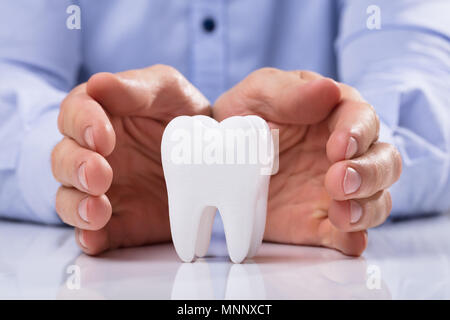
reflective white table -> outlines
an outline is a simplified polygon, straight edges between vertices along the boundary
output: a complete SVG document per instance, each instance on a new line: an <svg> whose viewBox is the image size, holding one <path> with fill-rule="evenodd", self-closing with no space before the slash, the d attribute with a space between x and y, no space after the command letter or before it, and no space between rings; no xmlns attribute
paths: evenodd
<svg viewBox="0 0 450 320"><path fill-rule="evenodd" d="M264 243L256 258L239 265L229 263L224 240L217 236L212 242L208 256L193 263L180 263L171 244L117 250L98 257L90 257L81 253L75 243L72 229L63 227L52 227L6 221L0 221L0 298L39 299L276 299L429 299L450 299L450 216L434 217L386 224L369 232L369 247L361 258L351 258L329 249Z"/></svg>

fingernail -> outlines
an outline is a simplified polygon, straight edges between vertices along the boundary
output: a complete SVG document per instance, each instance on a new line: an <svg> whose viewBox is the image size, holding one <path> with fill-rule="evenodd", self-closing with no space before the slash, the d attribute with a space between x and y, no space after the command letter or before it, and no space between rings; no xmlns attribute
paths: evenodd
<svg viewBox="0 0 450 320"><path fill-rule="evenodd" d="M356 153L358 148L358 145L356 139L350 136L346 151L345 155L345 159L349 159L353 157Z"/></svg>
<svg viewBox="0 0 450 320"><path fill-rule="evenodd" d="M362 208L360 204L355 201L350 201L350 223L352 224L357 223L360 219L362 215Z"/></svg>
<svg viewBox="0 0 450 320"><path fill-rule="evenodd" d="M350 167L348 167L345 174L343 184L344 194L349 194L353 193L358 190L361 184L361 177L358 172L354 169Z"/></svg>
<svg viewBox="0 0 450 320"><path fill-rule="evenodd" d="M78 213L82 220L89 222L88 220L87 213L87 209L88 197L87 197L80 201L78 208Z"/></svg>
<svg viewBox="0 0 450 320"><path fill-rule="evenodd" d="M79 181L83 188L87 190L88 190L88 188L86 176L86 162L83 162L79 168L78 171L78 175Z"/></svg>
<svg viewBox="0 0 450 320"><path fill-rule="evenodd" d="M89 147L93 150L95 150L95 144L93 134L93 130L91 126L90 126L85 129L84 137L85 141Z"/></svg>
<svg viewBox="0 0 450 320"><path fill-rule="evenodd" d="M78 239L81 245L86 248L87 247L85 242L84 235L83 231L81 230L79 230L78 233Z"/></svg>

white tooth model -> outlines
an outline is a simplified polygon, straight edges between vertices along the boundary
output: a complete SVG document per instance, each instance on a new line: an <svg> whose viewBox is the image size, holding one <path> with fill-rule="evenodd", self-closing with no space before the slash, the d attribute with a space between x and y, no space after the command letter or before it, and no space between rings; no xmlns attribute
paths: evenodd
<svg viewBox="0 0 450 320"><path fill-rule="evenodd" d="M209 117L200 115L191 117L181 116L173 119L167 126L162 137L161 154L168 195L170 223L173 242L177 253L183 262L192 262L196 257L203 257L207 252L209 245L214 217L218 208L223 221L229 256L234 263L240 263L247 257L254 256L262 242L265 226L270 175L272 171L274 156L274 146L270 129L265 121L257 116L238 116L227 118L220 123Z"/></svg>

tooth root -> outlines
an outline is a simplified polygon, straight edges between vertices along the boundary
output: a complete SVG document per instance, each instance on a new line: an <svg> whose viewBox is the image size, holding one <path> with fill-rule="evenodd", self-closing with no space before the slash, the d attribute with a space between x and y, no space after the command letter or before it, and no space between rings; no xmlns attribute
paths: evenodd
<svg viewBox="0 0 450 320"><path fill-rule="evenodd" d="M265 228L266 219L267 201L267 197L268 187L267 190L262 191L262 195L258 198L256 207L254 229L253 228L252 241L247 258L251 258L255 256L258 250L261 245L263 239Z"/></svg>
<svg viewBox="0 0 450 320"><path fill-rule="evenodd" d="M203 211L202 216L200 222L198 235L196 249L196 256L200 257L204 257L208 250L210 242L212 229L216 211L217 211L216 207L208 206Z"/></svg>
<svg viewBox="0 0 450 320"><path fill-rule="evenodd" d="M200 216L204 211L197 205L183 201L179 201L172 203L169 198L169 208L171 215L170 224L173 243L176 251L181 260L185 262L192 262L195 258L197 240L201 218Z"/></svg>
<svg viewBox="0 0 450 320"><path fill-rule="evenodd" d="M259 130L264 130L266 133L266 140L262 139L258 141L260 143L259 147L262 148L266 147L269 149L265 149L270 157L270 161L264 171L259 172L263 175L260 178L261 182L256 205L255 220L251 246L247 257L251 258L256 255L257 252L262 243L265 229L267 206L269 187L270 175L267 173L272 171L274 148L271 131L266 122L259 117L255 116L247 116L247 119L251 121L253 126ZM263 172L267 172L264 175Z"/></svg>
<svg viewBox="0 0 450 320"><path fill-rule="evenodd" d="M220 212L224 227L228 252L231 260L235 263L241 263L247 256L249 252L253 238L253 230L254 226L253 224L255 209L250 206L241 205L225 205L218 208Z"/></svg>

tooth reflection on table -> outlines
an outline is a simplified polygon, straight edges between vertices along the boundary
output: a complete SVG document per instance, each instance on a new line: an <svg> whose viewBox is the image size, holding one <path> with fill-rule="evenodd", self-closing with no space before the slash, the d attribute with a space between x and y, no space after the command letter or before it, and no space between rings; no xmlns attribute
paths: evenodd
<svg viewBox="0 0 450 320"><path fill-rule="evenodd" d="M263 279L259 271L258 265L249 263L243 264L232 264L228 261L224 259L213 259L212 261L207 259L200 259L193 263L182 263L178 269L172 290L171 299L227 299L231 300L246 299L265 299L265 291Z"/></svg>
<svg viewBox="0 0 450 320"><path fill-rule="evenodd" d="M260 254L253 259L247 260L242 264L230 264L225 257L209 256L203 259L199 259L194 263L180 265L177 272L171 294L171 299L321 299L391 299L389 289L381 278L379 289L373 289L368 286L368 265L364 258L356 258L347 257L336 251L322 248L291 246L266 243L262 246ZM219 252L224 253L216 239L214 248Z"/></svg>

